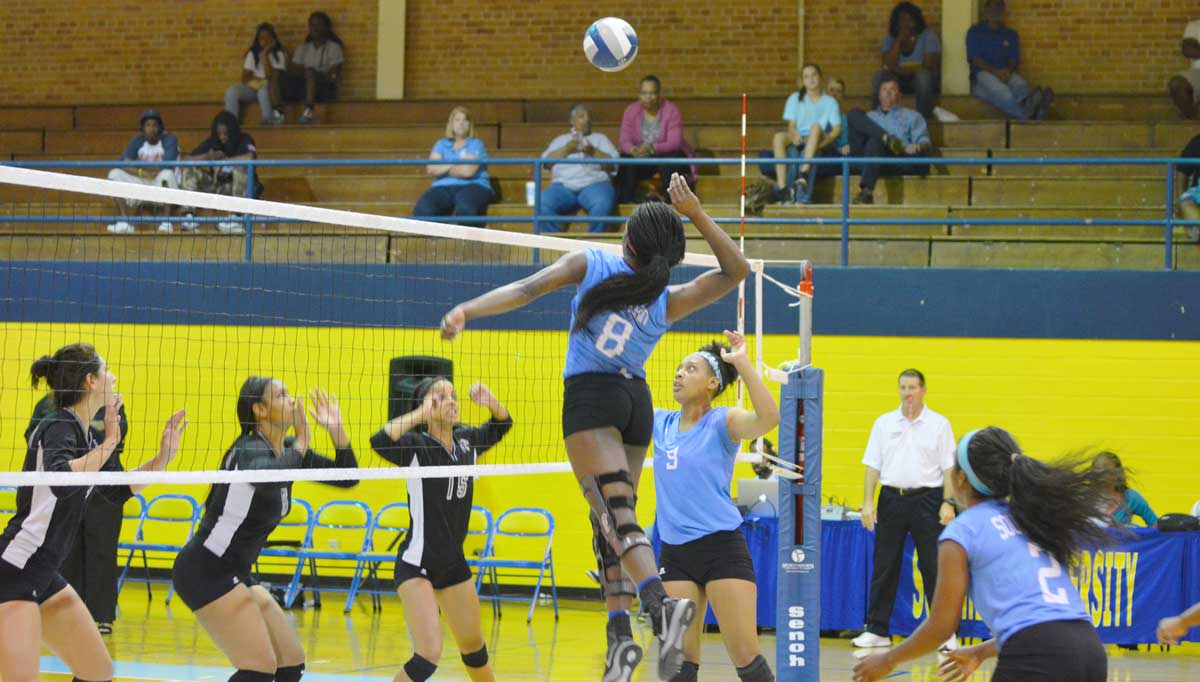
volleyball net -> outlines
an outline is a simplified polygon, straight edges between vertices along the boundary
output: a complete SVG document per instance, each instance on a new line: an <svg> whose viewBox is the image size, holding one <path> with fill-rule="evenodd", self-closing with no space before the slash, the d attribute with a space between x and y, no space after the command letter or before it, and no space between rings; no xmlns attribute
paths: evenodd
<svg viewBox="0 0 1200 682"><path fill-rule="evenodd" d="M458 391L462 423L483 423L489 413L467 399L470 384L486 383L514 417L514 429L469 472L476 475L569 471L561 435L562 378L573 287L557 291L522 309L472 323L454 343L441 340L437 326L453 305L536 271L568 252L594 248L621 253L620 233L552 237L507 229L490 229L119 182L0 165L0 256L4 261L0 295L0 486L64 483L209 483L223 481L363 479L462 476L462 467L399 468L370 451L369 437L407 405L404 393L426 374L450 374ZM27 448L24 435L46 390L30 388L30 367L35 359L76 341L94 345L116 377L129 424L121 460L126 472L79 474L21 471ZM218 472L221 458L240 433L235 409L240 385L249 376L277 377L298 397L318 388L336 396L361 468L235 472ZM760 305L742 306L736 291L672 326L645 367L656 406L672 408L671 383L678 362L728 329L744 328L752 355L762 363L762 262L755 261L746 288ZM129 472L154 457L166 418L185 407L189 423L178 455L166 472ZM119 202L140 207L151 226L132 234L106 234L103 225L80 216L111 213ZM689 253L671 277L675 284L717 265L697 232L687 224ZM157 215L180 216L191 213L199 230L156 233ZM332 456L333 444L311 419L311 448ZM718 404L734 404L738 390L723 393ZM250 234L231 234L230 224L245 226Z"/></svg>

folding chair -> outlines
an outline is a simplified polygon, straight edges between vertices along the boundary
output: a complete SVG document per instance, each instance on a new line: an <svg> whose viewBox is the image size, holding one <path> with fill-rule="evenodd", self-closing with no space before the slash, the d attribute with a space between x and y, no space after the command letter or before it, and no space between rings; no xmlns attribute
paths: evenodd
<svg viewBox="0 0 1200 682"><path fill-rule="evenodd" d="M373 516L370 506L360 501L350 500L335 500L326 503L316 510L313 521L310 547L298 550L298 560L288 592L294 596L298 591L304 562L308 562L313 583L314 605L320 607L320 587L317 561L341 561L354 562L350 591L356 592L359 575L358 566L362 554L366 552ZM352 605L349 595L344 610L348 612ZM342 545L351 549L341 549Z"/></svg>
<svg viewBox="0 0 1200 682"><path fill-rule="evenodd" d="M477 564L481 570L488 570L488 578L493 584L493 600L523 600L523 597L505 597L498 594L499 569L505 570L505 575L514 575L511 571L537 571L537 578L531 594L527 623L531 620L547 571L549 576L555 619L558 619L557 593L553 570L552 543L555 525L552 514L545 508L518 507L507 510L496 520L492 556L479 560ZM514 558L520 552L517 547L528 547L531 558L524 559Z"/></svg>
<svg viewBox="0 0 1200 682"><path fill-rule="evenodd" d="M122 543L131 543L140 541L141 525L145 512L147 501L140 493L135 495L126 501L123 508L122 525L118 540L118 547L121 547ZM119 595L122 588L132 560L136 550L130 549L118 579L117 594ZM150 583L147 579L146 586L148 594L148 600L153 598ZM148 576L148 565L144 565L144 570Z"/></svg>
<svg viewBox="0 0 1200 682"><path fill-rule="evenodd" d="M176 555L193 535L201 516L201 505L194 497L182 494L162 494L153 498L146 504L133 542L118 542L118 549L131 550L126 562L126 570L134 553L140 552L142 556L145 582L150 583L147 552ZM173 593L173 585L168 581L169 586L166 603L170 603Z"/></svg>
<svg viewBox="0 0 1200 682"><path fill-rule="evenodd" d="M371 581L371 585L377 585L380 579L379 572L384 563L393 562L396 556L395 549L406 534L410 526L409 504L405 502L396 502L385 505L377 511L366 542L366 549L360 554L356 572L356 578L352 580L351 592L348 596L347 611L352 605L359 590L371 594L373 611L380 611L382 607L381 595L385 588L376 586L363 588L364 581Z"/></svg>
<svg viewBox="0 0 1200 682"><path fill-rule="evenodd" d="M294 575L296 568L304 562L300 555L300 551L311 547L314 517L313 507L306 500L292 497L288 512L268 538L260 552L259 558L266 557L294 560L298 566L292 566L291 571ZM289 579L288 587L284 595L284 606L290 608L300 591L300 586ZM255 561L255 573L261 574L260 561Z"/></svg>

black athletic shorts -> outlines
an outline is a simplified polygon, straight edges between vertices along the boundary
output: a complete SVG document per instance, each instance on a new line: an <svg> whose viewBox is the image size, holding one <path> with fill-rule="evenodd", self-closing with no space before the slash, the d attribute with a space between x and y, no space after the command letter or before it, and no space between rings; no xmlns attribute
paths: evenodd
<svg viewBox="0 0 1200 682"><path fill-rule="evenodd" d="M423 578L429 581L435 590L441 590L471 580L473 576L470 568L463 557L452 560L432 566L418 566L405 562L398 556L395 562L393 585L398 588L401 584L413 578Z"/></svg>
<svg viewBox="0 0 1200 682"><path fill-rule="evenodd" d="M702 586L713 580L728 579L740 579L754 583L756 579L753 565L744 536L740 530L719 531L680 545L663 543L659 555L660 578L664 581L690 581Z"/></svg>
<svg viewBox="0 0 1200 682"><path fill-rule="evenodd" d="M194 612L223 596L235 588L239 583L249 588L258 583L247 571L240 571L201 545L187 544L177 556L173 568L173 584L176 592L188 607Z"/></svg>
<svg viewBox="0 0 1200 682"><path fill-rule="evenodd" d="M69 585L59 572L41 572L30 569L19 569L5 561L0 559L0 603L15 601L31 601L40 605L65 588Z"/></svg>
<svg viewBox="0 0 1200 682"><path fill-rule="evenodd" d="M1000 651L992 682L1104 682L1107 678L1107 654L1097 632L1089 621L1052 621L1031 626L1020 630L1008 638Z"/></svg>
<svg viewBox="0 0 1200 682"><path fill-rule="evenodd" d="M620 432L624 444L642 447L648 446L652 438L654 411L650 391L644 379L638 378L628 378L614 374L591 373L572 376L565 380L564 387L562 425L564 438L576 432L615 426Z"/></svg>

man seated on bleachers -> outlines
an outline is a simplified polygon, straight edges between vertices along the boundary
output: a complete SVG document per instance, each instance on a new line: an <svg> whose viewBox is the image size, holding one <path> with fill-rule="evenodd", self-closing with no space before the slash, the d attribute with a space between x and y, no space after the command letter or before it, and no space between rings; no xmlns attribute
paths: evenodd
<svg viewBox="0 0 1200 682"><path fill-rule="evenodd" d="M1045 120L1055 93L1049 88L1032 88L1017 72L1020 60L1019 34L1005 24L1006 0L985 0L982 20L969 29L966 38L967 57L969 62L972 94L1003 112L1007 117L1018 120Z"/></svg>
<svg viewBox="0 0 1200 682"><path fill-rule="evenodd" d="M174 135L165 132L162 117L156 109L147 109L141 114L140 121L141 132L133 137L121 155L120 160L151 162L179 160L178 142ZM146 167L113 168L108 175L109 180L129 183L177 188L179 185L175 169ZM114 198L115 207L122 217L128 216L128 210L148 209L157 211L164 219L170 216L171 204L154 204L140 200ZM130 222L123 220L107 225L107 232L121 234L133 234L136 230ZM159 232L172 232L172 226L169 221L163 220L158 227Z"/></svg>
<svg viewBox="0 0 1200 682"><path fill-rule="evenodd" d="M591 216L608 216L612 213L616 194L611 179L613 166L596 164L554 164L552 168L552 184L542 193L541 208L543 214L572 215L581 207ZM572 158L597 157L618 158L619 152L605 134L591 131L591 109L580 102L571 108L567 117L572 131L557 136L543 153L542 158ZM565 228L561 223L549 222L539 224L539 232L561 232ZM605 222L592 222L589 228L590 232L604 232L608 228Z"/></svg>
<svg viewBox="0 0 1200 682"><path fill-rule="evenodd" d="M887 74L882 78L878 93L879 106L868 113L856 108L847 114L851 155L855 157L914 157L927 156L932 147L926 121L918 111L900 106L900 85L895 74ZM903 162L895 164L864 164L861 169L860 193L852 200L856 204L872 204L875 185L880 175L926 175L930 172L928 163Z"/></svg>
<svg viewBox="0 0 1200 682"><path fill-rule="evenodd" d="M1187 23L1181 45L1181 54L1191 62L1189 68L1172 77L1168 84L1170 96L1183 117L1187 119L1195 119L1200 110L1200 54L1200 18Z"/></svg>

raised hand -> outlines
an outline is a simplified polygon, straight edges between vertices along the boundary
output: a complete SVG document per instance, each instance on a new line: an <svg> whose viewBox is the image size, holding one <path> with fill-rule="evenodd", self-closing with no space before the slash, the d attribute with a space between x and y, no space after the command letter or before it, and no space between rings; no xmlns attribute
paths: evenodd
<svg viewBox="0 0 1200 682"><path fill-rule="evenodd" d="M293 409L293 427L295 434L295 438L293 446L296 452L302 456L306 454L311 440L311 432L303 402L303 397L296 397Z"/></svg>
<svg viewBox="0 0 1200 682"><path fill-rule="evenodd" d="M689 217L702 210L698 197L694 194L684 178L677 173L672 173L668 189L668 193L674 208L684 215Z"/></svg>
<svg viewBox="0 0 1200 682"><path fill-rule="evenodd" d="M486 385L480 382L476 382L471 385L469 389L469 398L476 404L481 406L490 408L497 404L498 400Z"/></svg>
<svg viewBox="0 0 1200 682"><path fill-rule="evenodd" d="M744 336L738 332L728 330L724 330L724 333L731 346L730 350L721 349L721 359L726 362L731 364L738 365L742 361L748 361L747 347Z"/></svg>
<svg viewBox="0 0 1200 682"><path fill-rule="evenodd" d="M441 338L444 340L453 340L464 330L466 322L464 312L460 306L456 306L443 317L440 326Z"/></svg>
<svg viewBox="0 0 1200 682"><path fill-rule="evenodd" d="M114 393L106 397L105 404L105 410L103 419L105 434L105 440L114 443L119 442L122 436L120 424L120 410L123 405L123 399L121 393Z"/></svg>
<svg viewBox="0 0 1200 682"><path fill-rule="evenodd" d="M187 425L185 409L180 409L168 419L161 436L159 455L162 459L163 468L173 460L179 449L183 432Z"/></svg>
<svg viewBox="0 0 1200 682"><path fill-rule="evenodd" d="M308 413L317 424L329 432L342 429L342 416L339 403L336 395L331 395L318 387L309 391L309 398L312 405Z"/></svg>

